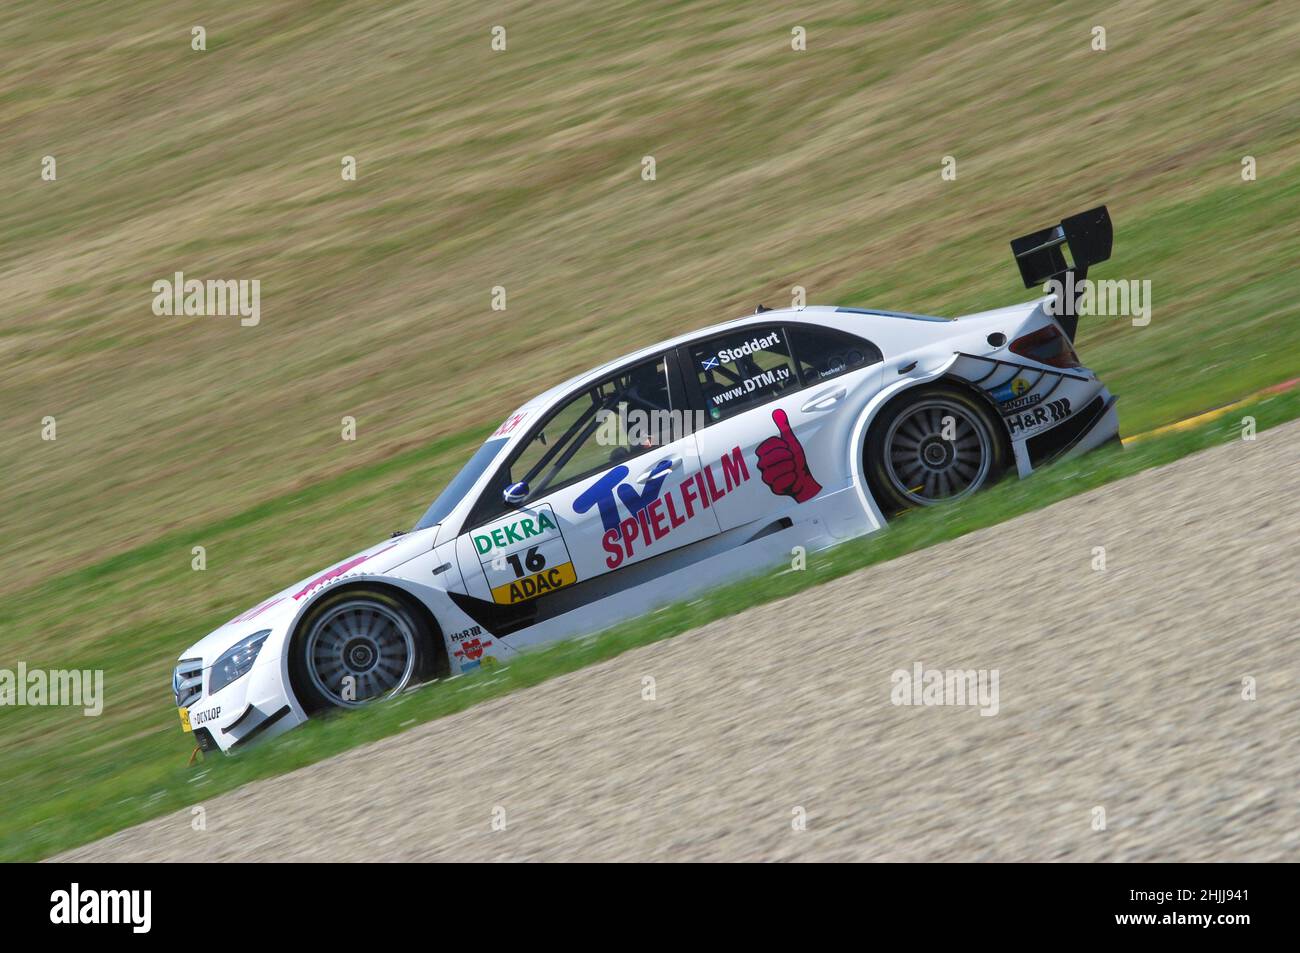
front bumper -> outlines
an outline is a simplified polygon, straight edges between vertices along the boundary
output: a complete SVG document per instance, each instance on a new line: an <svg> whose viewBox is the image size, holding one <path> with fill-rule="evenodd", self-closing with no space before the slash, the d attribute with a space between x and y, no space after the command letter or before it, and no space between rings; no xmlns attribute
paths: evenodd
<svg viewBox="0 0 1300 953"><path fill-rule="evenodd" d="M201 681L197 684L191 667L188 694L176 698L183 730L191 730L200 749L206 752L229 752L252 741L273 737L306 721L308 717L287 688L287 674L279 652L267 653L264 649L249 672L214 693L208 693L212 669L210 664L201 670Z"/></svg>
<svg viewBox="0 0 1300 953"><path fill-rule="evenodd" d="M260 737L272 737L301 722L286 721L292 714L291 706L286 705L269 715L250 704L232 725L223 730L214 731L205 725L193 730L197 746L205 753L234 750Z"/></svg>

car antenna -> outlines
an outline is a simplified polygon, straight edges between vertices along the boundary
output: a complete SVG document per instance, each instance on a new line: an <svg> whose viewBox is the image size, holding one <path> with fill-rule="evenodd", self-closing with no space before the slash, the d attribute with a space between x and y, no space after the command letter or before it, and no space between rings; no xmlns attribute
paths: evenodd
<svg viewBox="0 0 1300 953"><path fill-rule="evenodd" d="M754 314L759 314L767 312L773 310L773 309L767 307L760 303L755 309Z"/></svg>

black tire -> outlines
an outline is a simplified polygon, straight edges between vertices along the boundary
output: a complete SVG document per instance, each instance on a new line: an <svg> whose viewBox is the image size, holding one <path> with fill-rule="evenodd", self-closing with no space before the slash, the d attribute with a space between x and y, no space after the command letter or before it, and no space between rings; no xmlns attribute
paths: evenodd
<svg viewBox="0 0 1300 953"><path fill-rule="evenodd" d="M887 517L912 509L956 501L996 482L1012 461L1004 425L984 399L957 385L934 384L911 389L888 404L873 423L865 442L863 464L871 492Z"/></svg>
<svg viewBox="0 0 1300 953"><path fill-rule="evenodd" d="M303 618L292 643L290 665L294 689L308 712L329 708L352 708L399 693L425 674L432 654L433 636L425 619L402 599L381 588L348 587L322 597ZM352 678L350 689L344 678Z"/></svg>

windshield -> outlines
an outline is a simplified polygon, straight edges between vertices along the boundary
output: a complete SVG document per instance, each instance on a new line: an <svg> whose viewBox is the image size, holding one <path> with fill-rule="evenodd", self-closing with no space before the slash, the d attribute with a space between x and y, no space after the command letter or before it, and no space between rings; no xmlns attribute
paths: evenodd
<svg viewBox="0 0 1300 953"><path fill-rule="evenodd" d="M507 437L488 440L473 456L444 490L434 501L416 526L415 530L425 529L443 521L492 463L503 446L509 441Z"/></svg>

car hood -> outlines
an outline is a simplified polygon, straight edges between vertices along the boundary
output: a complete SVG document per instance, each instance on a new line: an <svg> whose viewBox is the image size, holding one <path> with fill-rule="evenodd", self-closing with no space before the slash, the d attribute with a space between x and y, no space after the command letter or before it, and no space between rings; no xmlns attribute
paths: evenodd
<svg viewBox="0 0 1300 953"><path fill-rule="evenodd" d="M296 582L220 626L181 654L182 659L202 658L204 667L210 667L220 655L241 639L260 631L287 627L306 603L322 589L353 577L382 574L432 548L438 524L422 530L380 542L323 570Z"/></svg>

